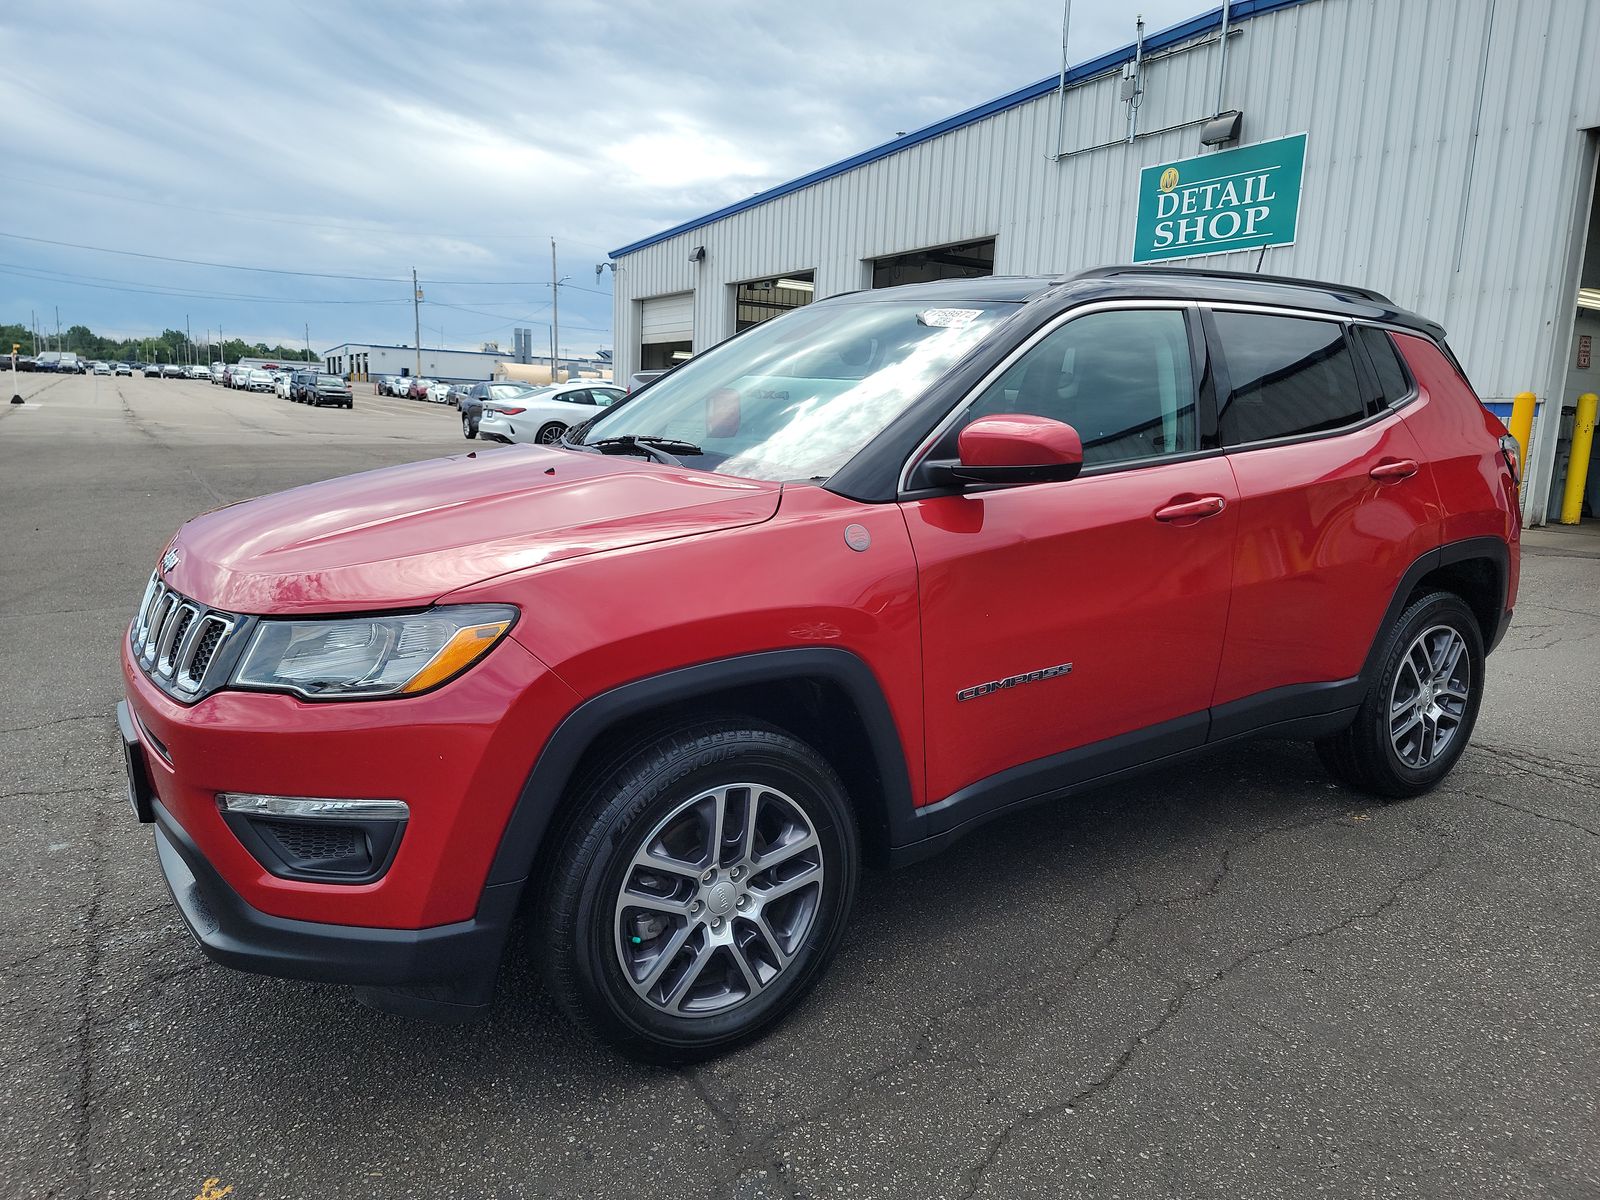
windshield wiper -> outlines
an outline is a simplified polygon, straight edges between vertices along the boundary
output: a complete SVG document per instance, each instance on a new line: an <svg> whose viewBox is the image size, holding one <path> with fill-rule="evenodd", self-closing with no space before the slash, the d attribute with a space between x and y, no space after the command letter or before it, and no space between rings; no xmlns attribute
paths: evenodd
<svg viewBox="0 0 1600 1200"><path fill-rule="evenodd" d="M698 456L705 452L694 443L669 437L624 435L582 443L606 454L639 454L665 465L680 467L684 464L674 455Z"/></svg>

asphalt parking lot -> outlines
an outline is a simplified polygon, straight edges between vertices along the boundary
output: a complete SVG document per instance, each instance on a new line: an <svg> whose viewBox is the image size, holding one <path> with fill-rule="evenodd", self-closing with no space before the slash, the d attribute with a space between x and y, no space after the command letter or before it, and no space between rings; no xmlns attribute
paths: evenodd
<svg viewBox="0 0 1600 1200"><path fill-rule="evenodd" d="M1016 1197L1595 1196L1600 1190L1600 540L1549 532L1528 547L1516 624L1497 655L1474 745L1445 787L1422 799L1386 808L1330 785L1308 746L1264 742L993 825L940 857L898 874L868 873L842 957L802 1011L761 1044L694 1071L643 1069L573 1037L520 963L508 969L491 1023L428 1027L368 1011L338 990L251 977L208 964L187 936L156 869L151 837L127 812L112 710L120 694L116 648L156 555L183 518L228 502L334 475L467 449L451 409L357 393L355 410L316 409L194 382L21 375L25 406L0 406L0 677L1 888L0 1195L20 1197L234 1197Z"/></svg>

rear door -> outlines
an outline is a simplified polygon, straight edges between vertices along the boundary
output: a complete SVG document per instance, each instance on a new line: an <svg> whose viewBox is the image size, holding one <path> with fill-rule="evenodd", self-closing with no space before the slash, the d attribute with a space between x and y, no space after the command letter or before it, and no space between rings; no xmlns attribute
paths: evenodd
<svg viewBox="0 0 1600 1200"><path fill-rule="evenodd" d="M1038 333L987 381L928 455L952 458L958 429L976 416L1024 412L1064 421L1077 428L1085 448L1085 468L1076 480L909 498L902 503L918 564L923 623L927 775L930 798L942 799L1006 770L1004 787L1037 792L1075 765L1039 760L1160 725L1146 749L1151 755L1202 743L1222 644L1232 563L1235 489L1227 462L1202 436L1199 395L1206 370L1197 320L1184 305L1123 305L1076 311Z"/></svg>
<svg viewBox="0 0 1600 1200"><path fill-rule="evenodd" d="M1219 707L1243 701L1236 709L1220 712L1212 736L1224 736L1265 716L1299 716L1283 706L1285 695L1262 696L1273 689L1295 686L1311 711L1321 711L1311 685L1351 680L1359 674L1393 594L1407 568L1430 547L1436 498L1422 465L1420 448L1398 413L1383 404L1345 321L1309 314L1217 305L1205 314L1217 368L1219 433L1240 490L1233 594L1215 700ZM1327 708L1342 707L1347 698L1329 687Z"/></svg>

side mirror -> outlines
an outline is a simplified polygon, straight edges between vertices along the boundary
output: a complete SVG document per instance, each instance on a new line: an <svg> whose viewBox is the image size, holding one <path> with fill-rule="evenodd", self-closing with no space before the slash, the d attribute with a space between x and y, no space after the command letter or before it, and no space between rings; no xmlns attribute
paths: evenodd
<svg viewBox="0 0 1600 1200"><path fill-rule="evenodd" d="M968 484L1015 484L1070 480L1077 476L1083 466L1082 442L1075 428L1065 423L1030 414L998 414L978 418L965 427L958 436L959 459L927 462L925 472L933 485Z"/></svg>

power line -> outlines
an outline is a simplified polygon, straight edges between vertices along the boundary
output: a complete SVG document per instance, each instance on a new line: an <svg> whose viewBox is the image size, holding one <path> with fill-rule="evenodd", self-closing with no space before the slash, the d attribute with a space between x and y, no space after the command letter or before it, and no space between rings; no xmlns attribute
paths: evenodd
<svg viewBox="0 0 1600 1200"><path fill-rule="evenodd" d="M41 274L27 269L19 270L0 267L0 274L61 285L136 294L144 294L172 298L184 298L223 302L286 304L383 305L409 303L404 299L303 299L157 289L85 282L77 279L61 278L51 274Z"/></svg>
<svg viewBox="0 0 1600 1200"><path fill-rule="evenodd" d="M217 269L312 278L368 282L409 283L410 277L384 277L350 274L313 272L196 260L35 237L0 231L0 237L34 243L115 255ZM549 280L510 281L492 280L442 280L423 277L421 282L439 286L528 286L549 287ZM563 283L567 287L602 295L612 293Z"/></svg>
<svg viewBox="0 0 1600 1200"><path fill-rule="evenodd" d="M300 277L395 283L409 282L408 278L310 272L212 262L102 247L28 236L0 231L0 237L28 242L131 257L219 269L236 270L257 273L286 275Z"/></svg>
<svg viewBox="0 0 1600 1200"><path fill-rule="evenodd" d="M235 209L209 207L109 192L0 173L0 179L29 185L66 191L98 198L147 205L164 209L174 209L309 228L341 230L346 232L387 233L397 236L492 240L511 239L543 239L546 234L472 232L445 232L399 229L377 222L356 223L352 222L312 221ZM604 249L597 243L585 243L568 238L563 239L590 249Z"/></svg>

